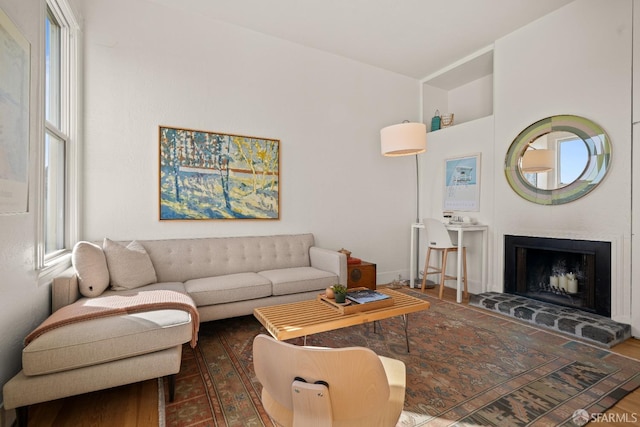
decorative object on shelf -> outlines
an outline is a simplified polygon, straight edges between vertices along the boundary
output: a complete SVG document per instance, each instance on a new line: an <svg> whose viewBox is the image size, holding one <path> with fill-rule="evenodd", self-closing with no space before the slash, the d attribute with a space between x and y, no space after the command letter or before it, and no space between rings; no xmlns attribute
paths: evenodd
<svg viewBox="0 0 640 427"><path fill-rule="evenodd" d="M381 141L381 153L385 156L400 156L415 155L416 185L416 223L420 222L419 210L420 206L419 164L417 155L426 151L426 125L422 123L411 123L405 120L403 123L386 127L380 131ZM416 268L419 264L419 260L416 258ZM420 251L416 250L416 257Z"/></svg>
<svg viewBox="0 0 640 427"><path fill-rule="evenodd" d="M316 300L322 301L343 315L346 314L352 314L360 312L373 310L393 306L395 301L393 297L363 304L352 303L352 301L346 298L344 303L339 303L334 299L328 298L326 294L318 294ZM359 291L367 288L355 288L349 291L347 295L352 291Z"/></svg>
<svg viewBox="0 0 640 427"><path fill-rule="evenodd" d="M345 254L347 257L348 258L350 257L352 252L346 249L342 248L337 252Z"/></svg>
<svg viewBox="0 0 640 427"><path fill-rule="evenodd" d="M159 194L160 220L256 219L279 219L279 180L279 158L280 140L203 131L164 127L160 126L159 130L160 176Z"/></svg>
<svg viewBox="0 0 640 427"><path fill-rule="evenodd" d="M468 216L454 215L447 221L444 221L445 224L456 225L473 225L477 224L477 219Z"/></svg>
<svg viewBox="0 0 640 427"><path fill-rule="evenodd" d="M374 302L392 298L388 295L369 289L363 288L356 290L352 290L347 293L346 298L351 301L358 304L364 304Z"/></svg>
<svg viewBox="0 0 640 427"><path fill-rule="evenodd" d="M468 211L479 211L480 175L480 153L470 155L461 157L445 159L445 187L443 205L443 210Z"/></svg>
<svg viewBox="0 0 640 427"><path fill-rule="evenodd" d="M558 205L577 200L595 189L604 178L610 169L612 150L610 139L602 127L587 118L573 115L558 115L545 118L527 127L513 141L506 154L504 171L508 183L517 194L526 200L540 205ZM552 150L554 162L558 162L558 166L554 168L554 172L540 178L534 173L535 179L531 177L528 157L540 149L533 151L528 148L532 146ZM565 147L572 153L569 155L561 155ZM572 174L565 174L570 171L576 171Z"/></svg>
<svg viewBox="0 0 640 427"><path fill-rule="evenodd" d="M441 116L441 128L446 128L452 126L454 123L454 114L452 113L448 113L450 114L445 114Z"/></svg>
<svg viewBox="0 0 640 427"><path fill-rule="evenodd" d="M439 110L435 110L434 116L431 120L431 131L435 131L440 129L441 127L441 119Z"/></svg>
<svg viewBox="0 0 640 427"><path fill-rule="evenodd" d="M353 257L351 256L352 252L346 249L342 248L338 252L345 254L347 258L347 264L350 265L359 264L363 261L359 258Z"/></svg>
<svg viewBox="0 0 640 427"><path fill-rule="evenodd" d="M343 285L339 284L336 284L332 286L334 295L335 302L338 303L345 303L346 296L347 292L347 287Z"/></svg>
<svg viewBox="0 0 640 427"><path fill-rule="evenodd" d="M335 297L334 290L333 292L333 287L329 287L325 289L325 296L330 299L334 299Z"/></svg>

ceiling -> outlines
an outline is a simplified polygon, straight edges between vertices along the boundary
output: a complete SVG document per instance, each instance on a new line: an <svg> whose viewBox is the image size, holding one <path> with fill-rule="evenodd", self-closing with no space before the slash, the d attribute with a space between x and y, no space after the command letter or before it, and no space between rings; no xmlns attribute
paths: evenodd
<svg viewBox="0 0 640 427"><path fill-rule="evenodd" d="M217 20L338 55L418 79L430 76L458 60L484 48L503 36L569 3L574 0L269 0L147 0L160 4Z"/></svg>

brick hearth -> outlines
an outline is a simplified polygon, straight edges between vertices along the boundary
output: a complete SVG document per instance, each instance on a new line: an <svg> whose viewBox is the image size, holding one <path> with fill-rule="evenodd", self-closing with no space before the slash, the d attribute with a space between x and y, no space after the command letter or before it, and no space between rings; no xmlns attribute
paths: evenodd
<svg viewBox="0 0 640 427"><path fill-rule="evenodd" d="M629 325L619 323L608 318L576 309L559 306L511 294L488 292L470 296L470 305L486 309L526 321L537 326L574 336L596 344L611 347L631 337L631 329Z"/></svg>

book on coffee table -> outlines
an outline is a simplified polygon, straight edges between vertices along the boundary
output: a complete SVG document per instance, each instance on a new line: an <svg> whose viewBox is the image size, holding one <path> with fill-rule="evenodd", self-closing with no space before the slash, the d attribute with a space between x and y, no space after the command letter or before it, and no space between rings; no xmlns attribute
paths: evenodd
<svg viewBox="0 0 640 427"><path fill-rule="evenodd" d="M359 304L363 304L385 300L391 298L390 296L373 290L367 289L360 289L362 290L348 291L346 297L346 298L353 303Z"/></svg>

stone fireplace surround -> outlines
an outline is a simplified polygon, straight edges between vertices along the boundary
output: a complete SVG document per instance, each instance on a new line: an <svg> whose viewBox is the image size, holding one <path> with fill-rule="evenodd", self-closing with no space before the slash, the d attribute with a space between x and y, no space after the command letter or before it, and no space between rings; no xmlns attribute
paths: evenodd
<svg viewBox="0 0 640 427"><path fill-rule="evenodd" d="M610 348L631 337L631 329L630 325L619 323L603 316L572 308L555 305L512 294L493 292L486 292L477 295L471 294L469 304L478 307L489 310L518 319L522 320L537 326L577 337L586 341Z"/></svg>

